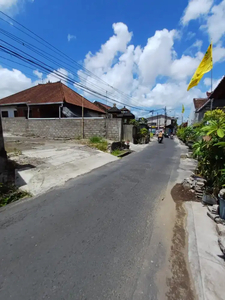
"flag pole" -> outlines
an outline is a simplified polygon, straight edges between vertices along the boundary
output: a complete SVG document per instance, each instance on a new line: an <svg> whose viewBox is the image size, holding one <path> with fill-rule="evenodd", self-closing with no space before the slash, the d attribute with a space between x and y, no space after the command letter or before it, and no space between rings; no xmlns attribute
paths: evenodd
<svg viewBox="0 0 225 300"><path fill-rule="evenodd" d="M211 94L213 90L213 80L212 82L213 76L213 67L211 70Z"/></svg>

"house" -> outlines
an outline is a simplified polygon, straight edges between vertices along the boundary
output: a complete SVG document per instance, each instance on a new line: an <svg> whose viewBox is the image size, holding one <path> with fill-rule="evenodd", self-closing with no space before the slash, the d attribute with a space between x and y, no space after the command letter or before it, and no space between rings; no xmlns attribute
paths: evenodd
<svg viewBox="0 0 225 300"><path fill-rule="evenodd" d="M166 126L171 125L172 119L174 118L167 116L166 116L162 114L157 114L159 115L152 116L148 118L147 117L149 127L152 128L158 128L156 129L164 128L166 123Z"/></svg>
<svg viewBox="0 0 225 300"><path fill-rule="evenodd" d="M188 124L191 125L200 121L203 117L201 113L197 112L199 108L200 109L208 100L208 96L207 98L194 98L193 101L193 105L191 109L190 115L188 120Z"/></svg>
<svg viewBox="0 0 225 300"><path fill-rule="evenodd" d="M118 109L116 106L116 104L114 104L113 107L108 110L108 114L111 114L112 118L122 118L123 120L123 124L129 124L129 121L133 119L135 119L135 115L131 113L129 109L128 110L125 106L121 109Z"/></svg>
<svg viewBox="0 0 225 300"><path fill-rule="evenodd" d="M60 82L52 83L49 82L45 84L39 84L26 90L20 92L4 98L0 100L0 109L2 117L6 118L23 117L30 119L31 118L73 118L82 116L82 107L83 109L83 117L101 117L105 115L105 111Z"/></svg>
<svg viewBox="0 0 225 300"><path fill-rule="evenodd" d="M97 101L95 101L94 104L99 107L99 108L103 110L107 113L109 109L113 108L112 107L105 104L101 102Z"/></svg>
<svg viewBox="0 0 225 300"><path fill-rule="evenodd" d="M223 78L212 93L207 93L207 98L195 98L193 99L194 107L194 111L189 118L189 125L199 122L202 120L206 111L213 110L217 108L224 109L225 105L225 77L223 77Z"/></svg>

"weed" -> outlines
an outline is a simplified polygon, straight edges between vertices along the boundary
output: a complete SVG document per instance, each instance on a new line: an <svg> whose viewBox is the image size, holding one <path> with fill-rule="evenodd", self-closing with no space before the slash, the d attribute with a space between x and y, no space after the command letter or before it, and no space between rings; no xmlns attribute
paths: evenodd
<svg viewBox="0 0 225 300"><path fill-rule="evenodd" d="M8 184L4 184L0 183L0 207L2 207L8 204L16 201L22 198L28 197L32 195L27 192L19 190L16 186Z"/></svg>
<svg viewBox="0 0 225 300"><path fill-rule="evenodd" d="M104 152L107 151L108 145L107 141L106 140L102 138L97 136L94 136L90 138L89 141L90 146L92 146L98 149L99 150Z"/></svg>
<svg viewBox="0 0 225 300"><path fill-rule="evenodd" d="M90 143L94 144L96 143L100 143L104 140L102 138L97 136L94 136L90 138Z"/></svg>

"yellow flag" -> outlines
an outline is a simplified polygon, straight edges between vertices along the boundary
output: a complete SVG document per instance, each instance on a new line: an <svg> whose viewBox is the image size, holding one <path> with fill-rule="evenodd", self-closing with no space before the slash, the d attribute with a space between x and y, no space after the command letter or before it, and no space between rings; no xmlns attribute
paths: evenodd
<svg viewBox="0 0 225 300"><path fill-rule="evenodd" d="M200 64L194 74L188 86L187 91L189 91L192 87L197 86L204 74L210 71L213 67L212 47L212 43L211 43L208 48Z"/></svg>
<svg viewBox="0 0 225 300"><path fill-rule="evenodd" d="M182 114L183 114L185 110L184 105L182 105Z"/></svg>

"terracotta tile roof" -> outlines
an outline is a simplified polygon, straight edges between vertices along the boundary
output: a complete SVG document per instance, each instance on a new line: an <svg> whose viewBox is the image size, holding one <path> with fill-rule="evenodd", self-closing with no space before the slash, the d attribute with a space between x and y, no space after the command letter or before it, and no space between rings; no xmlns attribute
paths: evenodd
<svg viewBox="0 0 225 300"><path fill-rule="evenodd" d="M196 110L203 106L208 100L208 98L195 98L193 99L194 105Z"/></svg>
<svg viewBox="0 0 225 300"><path fill-rule="evenodd" d="M59 81L55 83L39 84L38 85L7 97L0 99L0 105L5 104L16 104L21 103L34 104L57 103L65 101L66 102L78 106L82 107L82 96L77 93ZM105 111L101 109L91 102L85 98L83 98L83 106L88 109L102 113L105 113Z"/></svg>
<svg viewBox="0 0 225 300"><path fill-rule="evenodd" d="M94 102L95 105L99 105L99 106L104 108L106 111L112 108L112 107L105 104L101 102L97 101Z"/></svg>

